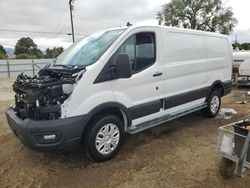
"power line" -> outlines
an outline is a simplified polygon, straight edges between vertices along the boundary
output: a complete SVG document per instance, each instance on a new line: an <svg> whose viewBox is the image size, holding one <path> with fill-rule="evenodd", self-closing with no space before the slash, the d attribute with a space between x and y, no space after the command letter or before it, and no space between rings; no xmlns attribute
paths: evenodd
<svg viewBox="0 0 250 188"><path fill-rule="evenodd" d="M79 14L80 20L81 20L85 19L86 21L95 23L102 24L114 27L117 27L117 24L114 24L109 22L101 21L99 19L99 21L95 19L91 18L88 18L84 16L80 15Z"/></svg>
<svg viewBox="0 0 250 188"><path fill-rule="evenodd" d="M57 34L66 35L71 35L71 33L58 32L44 31L36 31L20 30L4 29L0 29L0 32L6 32L19 33L23 33L38 34L52 34L59 35ZM77 34L74 35L86 36L89 34L86 33L79 33Z"/></svg>
<svg viewBox="0 0 250 188"><path fill-rule="evenodd" d="M62 24L62 20L63 21L65 17L67 12L65 8L65 11L63 15L61 17L59 21L54 30L54 32L57 32L60 28Z"/></svg>
<svg viewBox="0 0 250 188"><path fill-rule="evenodd" d="M62 14L58 23L53 31L53 32L57 32L60 31L59 28L61 25L63 20L66 15L67 12L65 11L63 15ZM47 42L55 36L55 34L51 34L53 35L49 35L47 36L45 41Z"/></svg>

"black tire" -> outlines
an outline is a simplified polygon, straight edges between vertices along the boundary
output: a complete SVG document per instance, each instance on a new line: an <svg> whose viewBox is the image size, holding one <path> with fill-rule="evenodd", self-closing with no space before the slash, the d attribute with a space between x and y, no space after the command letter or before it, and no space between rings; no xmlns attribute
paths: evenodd
<svg viewBox="0 0 250 188"><path fill-rule="evenodd" d="M90 125L91 126L84 135L84 142L86 155L91 161L96 162L103 162L111 159L114 158L120 149L122 145L124 139L124 135L125 135L123 122L117 117L113 115L108 115L97 118L97 120L92 122ZM116 126L116 132L118 127L120 137L118 143L111 152L107 154L103 154L98 151L96 144L96 140L98 132L102 130L101 129L105 130L104 126L110 124L112 124ZM111 147L112 143L111 145L108 147ZM106 147L106 144L105 146L102 147Z"/></svg>
<svg viewBox="0 0 250 188"><path fill-rule="evenodd" d="M208 99L207 100L207 107L203 109L202 110L203 115L207 117L211 118L215 117L218 113L220 109L221 105L221 93L217 90L213 90L215 91L212 91ZM217 107L216 111L212 111L212 100L215 98L213 97L217 97L219 102L218 109Z"/></svg>
<svg viewBox="0 0 250 188"><path fill-rule="evenodd" d="M224 158L222 158L220 162L219 169L219 171L222 177L226 179L228 179L234 176L234 175L236 168L236 163L228 159Z"/></svg>

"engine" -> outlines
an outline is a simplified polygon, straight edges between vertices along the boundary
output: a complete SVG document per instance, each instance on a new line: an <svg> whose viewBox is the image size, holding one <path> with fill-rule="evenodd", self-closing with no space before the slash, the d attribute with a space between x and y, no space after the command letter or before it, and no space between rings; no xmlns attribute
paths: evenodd
<svg viewBox="0 0 250 188"><path fill-rule="evenodd" d="M13 89L15 93L15 110L19 118L24 119L29 118L35 120L49 120L58 119L61 115L61 106L64 102L70 95L73 91L74 85L76 81L76 77L82 69L77 68L54 68L46 67L39 71L38 75L33 78L23 74L19 75L13 85Z"/></svg>

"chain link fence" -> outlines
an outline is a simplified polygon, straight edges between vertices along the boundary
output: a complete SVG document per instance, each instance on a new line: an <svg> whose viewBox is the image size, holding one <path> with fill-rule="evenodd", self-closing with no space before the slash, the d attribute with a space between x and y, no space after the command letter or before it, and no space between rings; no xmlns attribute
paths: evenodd
<svg viewBox="0 0 250 188"><path fill-rule="evenodd" d="M14 78L18 76L18 75L22 73L26 74L30 76L35 76L39 70L48 64L52 63L53 61L53 59L16 59L14 60L0 60L0 78Z"/></svg>

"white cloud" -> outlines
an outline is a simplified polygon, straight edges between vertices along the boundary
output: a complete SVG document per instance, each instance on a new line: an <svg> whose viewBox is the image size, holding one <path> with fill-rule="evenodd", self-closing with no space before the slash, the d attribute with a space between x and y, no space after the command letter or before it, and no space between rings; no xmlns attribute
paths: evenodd
<svg viewBox="0 0 250 188"><path fill-rule="evenodd" d="M134 23L140 23L146 20L151 20L145 22L157 23L155 20L156 14L161 8L162 5L170 1L171 0L127 0L123 1L113 0L107 0L103 1L99 0L76 0L74 14L75 32L80 34L85 33L90 34L98 30L113 27L125 25L127 21ZM31 0L9 0L7 1L0 1L0 25L0 29L13 29L20 30L43 31L47 31L69 33L71 32L69 14L68 0L41 0L37 1ZM66 47L71 44L71 36L66 35L40 34L16 33L4 32L0 32L0 44L2 44L6 47L14 47L18 39L22 37L31 37L43 51L46 47L61 46ZM237 33L242 42L246 41L250 41L250 37L247 31L250 31L249 19L250 15L249 9L250 5L250 1L246 0L228 0L228 5L233 7L235 14L239 21L238 25L235 29L234 35ZM77 35L76 38L82 37Z"/></svg>
<svg viewBox="0 0 250 188"><path fill-rule="evenodd" d="M232 41L234 42L237 35L237 40L239 43L250 42L250 27L249 29L237 30L235 30L234 34L232 36Z"/></svg>
<svg viewBox="0 0 250 188"><path fill-rule="evenodd" d="M127 21L134 23L150 19L154 19L156 13L164 2L168 0L158 0L154 1L148 0L129 0L123 1L107 0L103 1L99 0L91 0L93 1L85 0L77 0L75 3L74 17L75 29L75 33L85 33L90 34L96 31L107 28L125 25ZM5 19L0 19L0 28L5 29L11 29L35 31L46 31L71 33L69 14L68 0L41 0L37 1L31 0L9 0L7 1L0 1L0 17ZM0 39L9 39L7 40L0 40L3 45L7 47L12 46L12 48L20 37L32 37L39 47L43 50L48 47L59 46L67 47L71 42L71 37L66 35L45 35L39 34L17 33L0 32ZM83 37L77 35L76 38Z"/></svg>
<svg viewBox="0 0 250 188"><path fill-rule="evenodd" d="M61 47L65 48L69 47L72 43L68 41L67 41L63 38L35 38L34 41L36 44L39 44L39 48L42 49L46 49L48 47L48 43L51 48L60 46Z"/></svg>
<svg viewBox="0 0 250 188"><path fill-rule="evenodd" d="M235 29L236 30L241 30L250 29L249 19L250 15L249 9L250 7L250 1L248 0L229 0L228 3L228 5L232 7L234 12L235 17L237 18L239 23L238 24Z"/></svg>

